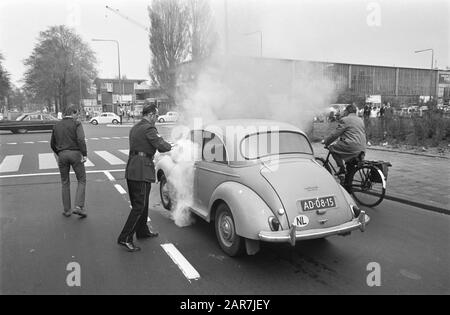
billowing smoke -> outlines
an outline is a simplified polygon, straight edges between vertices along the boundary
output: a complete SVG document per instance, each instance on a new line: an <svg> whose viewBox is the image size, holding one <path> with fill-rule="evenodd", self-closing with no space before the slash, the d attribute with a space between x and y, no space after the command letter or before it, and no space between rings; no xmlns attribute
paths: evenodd
<svg viewBox="0 0 450 315"><path fill-rule="evenodd" d="M185 137L177 140L169 155L159 155L159 162L165 172L170 192L170 197L172 201L171 217L177 226L183 227L191 224L195 221L189 209L193 206L194 171L193 164L198 157L199 147Z"/></svg>
<svg viewBox="0 0 450 315"><path fill-rule="evenodd" d="M336 98L338 92L335 86L335 81L328 79L323 73L330 70L326 67L333 67L327 65L288 60L242 57L232 57L226 58L222 56L204 65L188 64L180 69L183 71L190 71L197 77L195 82L181 82L180 86L184 86L183 97L178 100L184 115L187 119L200 118L205 124L217 119L244 118L254 118L276 120L292 123L307 132L311 127L314 116L323 113Z"/></svg>

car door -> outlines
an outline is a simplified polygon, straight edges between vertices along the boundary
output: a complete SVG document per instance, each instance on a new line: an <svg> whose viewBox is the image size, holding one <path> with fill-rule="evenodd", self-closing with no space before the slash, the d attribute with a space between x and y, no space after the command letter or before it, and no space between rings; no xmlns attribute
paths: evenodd
<svg viewBox="0 0 450 315"><path fill-rule="evenodd" d="M103 124L108 122L108 114L106 113L102 113L99 118L99 123L102 123Z"/></svg>
<svg viewBox="0 0 450 315"><path fill-rule="evenodd" d="M225 146L221 139L216 134L206 131L202 131L202 151L201 160L195 162L194 178L195 190L194 188L195 204L203 217L208 217L210 211L209 206L210 199L212 194L219 184L227 180L227 175L229 172L229 168Z"/></svg>

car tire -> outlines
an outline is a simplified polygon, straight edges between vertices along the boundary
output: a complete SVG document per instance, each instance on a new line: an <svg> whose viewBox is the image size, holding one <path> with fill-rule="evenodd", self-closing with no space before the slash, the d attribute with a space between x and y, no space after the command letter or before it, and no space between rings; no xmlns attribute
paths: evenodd
<svg viewBox="0 0 450 315"><path fill-rule="evenodd" d="M160 123L164 123L166 121L162 118L161 118L157 121Z"/></svg>
<svg viewBox="0 0 450 315"><path fill-rule="evenodd" d="M98 121L96 120L92 120L91 123L93 125L97 125L98 123Z"/></svg>
<svg viewBox="0 0 450 315"><path fill-rule="evenodd" d="M116 125L119 124L119 121L115 119L113 119L112 122L112 124Z"/></svg>
<svg viewBox="0 0 450 315"><path fill-rule="evenodd" d="M245 239L242 237L236 234L236 228L233 216L229 208L225 203L221 203L217 208L215 218L215 226L216 236L220 246L224 252L228 255L233 257L242 255L245 251Z"/></svg>
<svg viewBox="0 0 450 315"><path fill-rule="evenodd" d="M168 186L168 182L166 177L165 174L162 174L159 180L160 184L160 194L161 202L163 206L166 210L171 210L172 206L172 201L170 197L170 191Z"/></svg>
<svg viewBox="0 0 450 315"><path fill-rule="evenodd" d="M13 134L17 134L18 132L18 130L16 129L12 129L10 130Z"/></svg>

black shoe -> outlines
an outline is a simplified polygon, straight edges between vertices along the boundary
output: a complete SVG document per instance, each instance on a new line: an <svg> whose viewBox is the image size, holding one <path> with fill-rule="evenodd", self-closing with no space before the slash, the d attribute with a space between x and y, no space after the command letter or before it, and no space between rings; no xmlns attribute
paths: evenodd
<svg viewBox="0 0 450 315"><path fill-rule="evenodd" d="M68 211L63 211L62 214L66 217L70 217L72 213L70 210Z"/></svg>
<svg viewBox="0 0 450 315"><path fill-rule="evenodd" d="M136 238L139 239L145 239L155 237L156 237L160 234L157 232L152 231L148 231L142 234L137 234L136 232Z"/></svg>
<svg viewBox="0 0 450 315"><path fill-rule="evenodd" d="M129 252L136 252L142 250L139 247L135 246L133 242L131 241L128 242L124 241L118 241L118 244L122 246L126 247Z"/></svg>

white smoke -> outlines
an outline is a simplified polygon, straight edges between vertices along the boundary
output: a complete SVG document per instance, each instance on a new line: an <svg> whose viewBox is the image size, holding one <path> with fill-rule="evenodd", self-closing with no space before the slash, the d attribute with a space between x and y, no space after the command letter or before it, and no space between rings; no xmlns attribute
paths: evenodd
<svg viewBox="0 0 450 315"><path fill-rule="evenodd" d="M304 131L308 131L311 127L314 116L323 113L335 100L338 92L335 86L335 82L326 78L320 73L324 68L320 65L301 62L277 60L258 58L236 57L227 58L223 57L202 65L197 70L195 83L184 84L183 98L178 100L184 116L191 121L196 118L200 118L206 123L219 119L248 118L254 118L274 120L292 123ZM194 69L197 65L191 63L189 70Z"/></svg>
<svg viewBox="0 0 450 315"><path fill-rule="evenodd" d="M194 163L198 157L199 147L188 139L179 139L173 147L169 155L160 156L159 162L165 172L172 202L171 217L176 225L182 227L187 226L195 222L194 218L189 210L193 205L194 199Z"/></svg>

